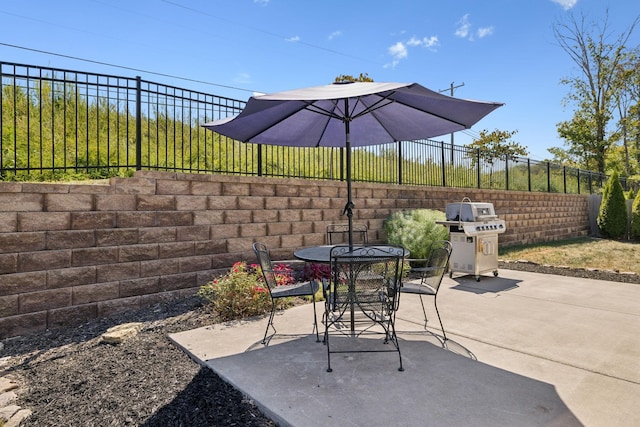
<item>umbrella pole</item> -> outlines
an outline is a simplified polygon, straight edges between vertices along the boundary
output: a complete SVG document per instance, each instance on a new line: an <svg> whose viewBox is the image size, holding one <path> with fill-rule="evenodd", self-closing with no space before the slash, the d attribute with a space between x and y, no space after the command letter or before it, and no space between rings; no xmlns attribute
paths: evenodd
<svg viewBox="0 0 640 427"><path fill-rule="evenodd" d="M351 174L352 173L351 166L351 152L350 129L350 123L351 119L349 113L348 99L345 97L345 119L346 163L347 194L347 203L345 206L343 213L346 213L348 220L348 240L350 251L353 247L353 209L354 205L352 201Z"/></svg>
<svg viewBox="0 0 640 427"><path fill-rule="evenodd" d="M348 238L349 248L352 249L353 247L353 209L354 205L352 201L351 176L351 149L349 139L349 134L347 134L346 152L347 184L347 203L345 206L344 212L346 213L348 220Z"/></svg>

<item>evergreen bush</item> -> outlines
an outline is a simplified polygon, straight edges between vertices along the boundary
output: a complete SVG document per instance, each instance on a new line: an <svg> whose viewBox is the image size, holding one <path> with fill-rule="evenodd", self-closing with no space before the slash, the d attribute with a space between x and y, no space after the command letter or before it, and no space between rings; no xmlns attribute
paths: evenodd
<svg viewBox="0 0 640 427"><path fill-rule="evenodd" d="M439 211L426 209L418 209L409 211L399 211L394 213L384 221L384 226L387 236L387 240L389 244L394 244L401 245L406 249L410 251L410 258L417 259L423 259L427 257L429 248L434 241L441 240L448 240L448 229L442 225L436 224L436 221L444 221L446 218L444 213Z"/></svg>
<svg viewBox="0 0 640 427"><path fill-rule="evenodd" d="M614 172L606 183L603 193L603 197L600 206L597 222L599 228L603 236L616 239L623 238L625 234L627 225L627 213L624 192L620 183L618 173Z"/></svg>
<svg viewBox="0 0 640 427"><path fill-rule="evenodd" d="M631 227L630 234L632 239L636 240L640 240L640 191L636 196L633 202L632 207Z"/></svg>

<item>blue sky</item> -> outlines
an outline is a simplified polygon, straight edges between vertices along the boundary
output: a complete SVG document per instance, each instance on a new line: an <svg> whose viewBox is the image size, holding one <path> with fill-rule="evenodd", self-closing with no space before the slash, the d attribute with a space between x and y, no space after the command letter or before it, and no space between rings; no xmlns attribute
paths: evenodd
<svg viewBox="0 0 640 427"><path fill-rule="evenodd" d="M266 93L331 83L337 75L368 73L375 81L416 82L435 90L448 92L453 82L456 97L506 103L469 130L454 135L456 145L468 143L483 129L518 131L513 139L528 148L531 158L538 160L550 158L547 147L563 147L563 141L557 137L556 123L571 118L572 111L563 107L562 101L569 89L559 83L562 78L578 73L567 54L558 45L553 34L553 23L564 20L569 13L601 22L608 8L612 40L629 27L640 11L638 0L455 0L451 1L405 0L334 1L274 0L1 0L0 5L0 60L4 61L126 76L140 76L149 80L244 100L256 92ZM640 29L636 29L630 44L640 44Z"/></svg>

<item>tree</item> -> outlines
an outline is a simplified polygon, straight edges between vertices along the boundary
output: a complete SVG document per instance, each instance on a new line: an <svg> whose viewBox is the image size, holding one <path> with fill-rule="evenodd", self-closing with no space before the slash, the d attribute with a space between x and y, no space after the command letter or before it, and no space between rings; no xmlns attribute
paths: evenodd
<svg viewBox="0 0 640 427"><path fill-rule="evenodd" d="M334 82L373 82L374 80L368 76L368 73L360 73L359 77L354 77L350 75L340 75L335 78Z"/></svg>
<svg viewBox="0 0 640 427"><path fill-rule="evenodd" d="M478 156L485 162L492 164L495 159L503 160L507 160L512 157L521 156L527 156L528 152L526 148L518 143L511 140L511 137L517 133L517 130L513 131L502 131L497 129L489 133L487 130L480 131L478 138L474 139L471 144L466 144L465 147L473 151L472 155L475 160Z"/></svg>
<svg viewBox="0 0 640 427"><path fill-rule="evenodd" d="M600 174L605 172L605 154L613 141L607 127L615 112L615 94L620 86L619 75L616 71L624 59L627 51L626 44L640 18L636 18L627 30L620 34L616 40L609 42L608 14L607 12L600 28L594 23L587 29L584 14L578 21L573 15L569 15L568 22L559 22L554 27L555 37L561 47L578 67L581 75L562 79L561 83L569 86L572 90L565 99L565 104L575 104L576 108L574 117L571 121L558 123L558 131L561 137L565 138L568 145L581 147L587 157L592 157ZM577 140L571 139L577 135L582 137Z"/></svg>
<svg viewBox="0 0 640 427"><path fill-rule="evenodd" d="M502 131L497 129L489 133L487 130L480 131L478 138L473 140L472 144L466 144L464 147L468 149L467 156L471 158L472 167L476 167L478 162L490 165L489 176L490 185L493 185L493 168L496 160L506 161L513 158L514 160L518 156L527 156L528 152L525 147L516 142L511 140L511 137L517 133L517 131Z"/></svg>
<svg viewBox="0 0 640 427"><path fill-rule="evenodd" d="M580 161L579 157L569 150L557 147L551 147L546 150L553 156L549 161L552 163L554 163L573 168L579 168L582 166L582 162Z"/></svg>
<svg viewBox="0 0 640 427"><path fill-rule="evenodd" d="M628 176L638 174L638 167L640 161L640 49L637 48L625 56L625 61L621 63L617 71L620 84L620 89L616 94L616 104L619 116L618 129L622 141L625 171Z"/></svg>
<svg viewBox="0 0 640 427"><path fill-rule="evenodd" d="M634 200L632 206L631 228L630 233L632 239L636 240L640 240L640 193L639 191Z"/></svg>
<svg viewBox="0 0 640 427"><path fill-rule="evenodd" d="M559 123L557 128L559 136L570 142L566 145L570 146L565 152L570 158L575 160L577 167L590 170L594 170L598 169L598 158L597 153L603 144L597 142L597 137L594 130L596 126L595 122L581 111L576 111L574 117L569 121Z"/></svg>
<svg viewBox="0 0 640 427"><path fill-rule="evenodd" d="M615 171L610 177L604 189L597 220L598 227L604 236L616 239L624 237L626 231L627 221L627 216L626 203L623 189L620 183L618 174Z"/></svg>

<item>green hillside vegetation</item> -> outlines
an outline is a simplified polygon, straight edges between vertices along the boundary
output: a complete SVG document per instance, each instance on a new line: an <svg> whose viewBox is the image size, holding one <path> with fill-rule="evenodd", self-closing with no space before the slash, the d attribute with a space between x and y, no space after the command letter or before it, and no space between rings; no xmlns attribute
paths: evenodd
<svg viewBox="0 0 640 427"><path fill-rule="evenodd" d="M82 85L55 83L43 79L35 86L25 87L3 83L0 99L2 106L2 149L0 153L0 180L57 180L131 175L136 168L136 130L135 101L120 94L88 94L77 91ZM140 164L142 169L190 172L302 177L320 179L343 179L339 171L343 150L334 148L302 148L267 146L262 147L233 141L202 128L201 124L210 119L203 116L193 117L193 109L183 108L176 99L166 95L148 93L140 119L141 129ZM505 189L508 175L509 189L527 191L547 191L548 181L553 192L563 192L566 180L568 193L578 193L576 177L565 177L562 170L551 169L549 179L547 163L510 162L508 170L498 161L489 169L481 166L480 173L472 165L478 154L472 150L461 151L455 162L446 161L437 149L427 148L419 154L403 153L403 161L399 166L397 145L358 148L353 151L353 181L398 183L398 169L402 168L401 184L464 187L478 187L478 178L482 188ZM262 171L258 170L260 149L262 151Z"/></svg>

